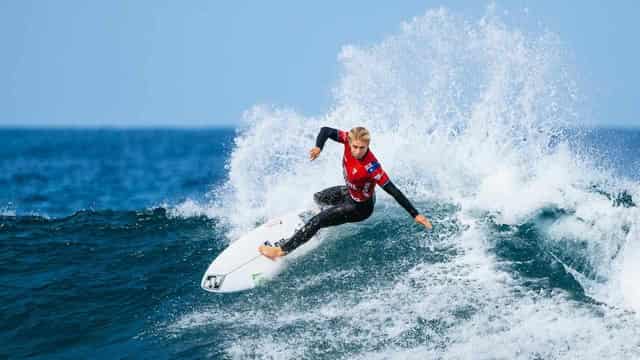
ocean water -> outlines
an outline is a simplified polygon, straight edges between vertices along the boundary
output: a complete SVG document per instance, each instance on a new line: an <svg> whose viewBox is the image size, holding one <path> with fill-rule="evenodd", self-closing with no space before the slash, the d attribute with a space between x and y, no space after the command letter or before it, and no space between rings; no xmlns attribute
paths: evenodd
<svg viewBox="0 0 640 360"><path fill-rule="evenodd" d="M439 8L411 20L381 42L367 47L345 45L338 57L343 69L334 90L335 104L324 114L309 118L289 108L257 106L248 111L236 129L164 130L2 129L0 135L0 358L93 358L442 359L640 359L640 157L640 130L587 128L583 121L581 96L559 38L549 33L527 33L491 14L471 20ZM285 272L253 291L222 295L207 293L199 288L201 276L215 256L237 237L273 215L310 205L314 191L341 183L340 146L329 142L318 161L309 162L306 155L321 125L345 128L364 124L373 132L372 148L393 180L434 224L434 231L423 231L381 190L374 215L364 222L322 230L304 253L291 257Z"/></svg>

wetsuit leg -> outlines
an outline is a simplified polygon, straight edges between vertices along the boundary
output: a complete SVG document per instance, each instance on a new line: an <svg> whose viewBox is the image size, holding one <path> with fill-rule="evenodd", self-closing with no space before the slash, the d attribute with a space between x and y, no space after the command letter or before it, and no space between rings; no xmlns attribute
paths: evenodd
<svg viewBox="0 0 640 360"><path fill-rule="evenodd" d="M363 203L358 203L349 198L348 200L340 204L329 207L322 211L317 215L313 217L289 239L280 245L285 252L290 252L307 241L316 234L319 229L351 222L358 222L367 219L373 212L375 201L373 198Z"/></svg>
<svg viewBox="0 0 640 360"><path fill-rule="evenodd" d="M323 190L314 194L314 199L315 203L321 206L334 205L338 205L343 203L349 199L348 191L346 186L334 186Z"/></svg>

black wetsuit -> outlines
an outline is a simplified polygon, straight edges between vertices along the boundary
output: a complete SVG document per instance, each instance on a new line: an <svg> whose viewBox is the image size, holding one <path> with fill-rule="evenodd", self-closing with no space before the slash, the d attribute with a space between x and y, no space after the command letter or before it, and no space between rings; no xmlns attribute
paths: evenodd
<svg viewBox="0 0 640 360"><path fill-rule="evenodd" d="M366 201L356 201L350 194L347 186L335 186L326 189L314 194L314 201L324 209L321 212L313 217L289 239L283 240L279 244L286 253L290 252L307 241L316 234L319 229L351 222L357 222L365 220L372 214L375 203L375 196L373 193ZM411 203L395 185L389 180L381 187L388 193L409 213L412 218L415 218L419 213ZM341 142L338 130L326 127L322 127L316 141L316 146L322 149L327 139L329 138L335 141Z"/></svg>

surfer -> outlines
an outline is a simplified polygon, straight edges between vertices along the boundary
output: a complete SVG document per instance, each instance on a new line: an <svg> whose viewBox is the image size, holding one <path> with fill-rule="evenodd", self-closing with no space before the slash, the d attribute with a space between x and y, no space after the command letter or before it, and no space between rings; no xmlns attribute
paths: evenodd
<svg viewBox="0 0 640 360"><path fill-rule="evenodd" d="M313 217L289 239L283 240L274 246L262 245L258 248L261 254L274 260L290 252L313 237L319 229L351 222L359 222L368 218L373 212L375 201L375 184L379 185L397 201L410 215L415 221L429 229L433 228L430 222L424 215L421 215L404 195L391 181L370 149L370 133L365 127L355 127L348 132L328 127L322 127L317 137L315 146L310 151L310 159L315 160L320 154L327 140L331 139L344 145L343 164L343 175L347 186L334 186L321 191L314 195L314 201L325 208L319 213Z"/></svg>

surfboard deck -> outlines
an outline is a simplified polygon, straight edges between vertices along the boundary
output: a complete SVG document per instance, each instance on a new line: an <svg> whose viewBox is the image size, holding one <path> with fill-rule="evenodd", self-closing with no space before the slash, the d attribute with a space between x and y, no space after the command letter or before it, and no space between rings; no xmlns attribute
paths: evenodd
<svg viewBox="0 0 640 360"><path fill-rule="evenodd" d="M282 239L288 239L300 227L304 225L304 221L314 214L312 210L292 212L270 220L247 233L232 243L215 258L206 271L201 282L201 287L206 291L218 293L225 293L241 291L251 289L276 276L285 266L286 259L282 258L272 260L265 257L259 253L258 246L264 244L273 245Z"/></svg>

